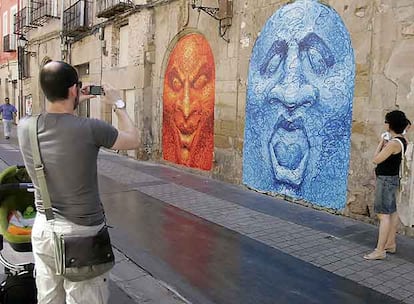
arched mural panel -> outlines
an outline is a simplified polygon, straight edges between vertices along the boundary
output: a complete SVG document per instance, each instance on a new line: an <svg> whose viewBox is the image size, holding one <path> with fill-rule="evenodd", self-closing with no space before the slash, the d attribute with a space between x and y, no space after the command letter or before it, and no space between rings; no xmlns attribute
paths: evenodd
<svg viewBox="0 0 414 304"><path fill-rule="evenodd" d="M163 120L162 137L163 156L165 160L178 164L203 170L210 170L212 166L214 143L214 112L215 90L215 70L214 57L209 43L201 34L191 33L182 37L177 43L170 55L165 73L163 95Z"/></svg>
<svg viewBox="0 0 414 304"><path fill-rule="evenodd" d="M245 184L258 190L277 193L303 199L322 206L341 210L345 206L350 150L350 141L355 68L355 62L349 34L340 17L333 9L314 0L298 0L280 8L266 23L254 47L250 62L247 97L243 168L243 180Z"/></svg>

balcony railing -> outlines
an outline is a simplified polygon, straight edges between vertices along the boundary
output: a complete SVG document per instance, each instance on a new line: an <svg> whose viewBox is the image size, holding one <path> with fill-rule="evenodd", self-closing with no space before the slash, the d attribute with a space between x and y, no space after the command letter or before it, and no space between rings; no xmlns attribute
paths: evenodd
<svg viewBox="0 0 414 304"><path fill-rule="evenodd" d="M16 51L16 36L13 34L9 34L3 37L3 52L12 52Z"/></svg>
<svg viewBox="0 0 414 304"><path fill-rule="evenodd" d="M37 26L41 26L45 24L49 19L54 18L60 18L58 17L57 6L57 0L30 0L31 8L31 17L32 19L30 23L33 25Z"/></svg>
<svg viewBox="0 0 414 304"><path fill-rule="evenodd" d="M14 34L21 35L25 33L29 30L34 27L31 23L31 16L29 12L29 7L25 7L19 11L15 14L14 33Z"/></svg>
<svg viewBox="0 0 414 304"><path fill-rule="evenodd" d="M96 3L96 16L100 18L108 18L115 15L123 12L127 10L133 6L133 3L129 0L97 0Z"/></svg>
<svg viewBox="0 0 414 304"><path fill-rule="evenodd" d="M67 36L76 36L90 29L92 20L91 11L92 13L91 6L91 2L84 0L79 0L72 5L64 11L63 16L63 33Z"/></svg>

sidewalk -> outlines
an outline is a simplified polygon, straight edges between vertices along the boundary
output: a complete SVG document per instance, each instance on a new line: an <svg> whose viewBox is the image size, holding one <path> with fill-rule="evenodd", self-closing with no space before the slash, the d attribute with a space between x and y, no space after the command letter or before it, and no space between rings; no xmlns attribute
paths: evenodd
<svg viewBox="0 0 414 304"><path fill-rule="evenodd" d="M371 225L297 205L231 185L163 165L137 161L108 152L102 152L99 159L100 189L107 216L114 228L111 232L115 247L133 264L139 265L154 277L170 286L193 303L407 303L414 303L414 239L398 236L398 254L388 255L385 261L365 261L361 256L375 247L377 228ZM130 274L131 280L125 280L117 285L131 293L142 287L136 279L136 271L124 265L121 274ZM6 150L0 141L0 159L13 161L15 154Z"/></svg>
<svg viewBox="0 0 414 304"><path fill-rule="evenodd" d="M398 236L398 253L387 257L385 261L367 261L362 258L363 254L372 250L375 246L377 231L376 227L353 220L304 207L213 180L191 174L166 166L152 163L140 162L109 153L101 153L98 167L101 175L111 180L105 183L120 186L112 191L117 191L142 193L209 222L218 225L297 259L296 263L303 262L304 270L309 264L323 271L320 275L335 274L333 281L340 277L345 279L339 283L345 285L351 281L356 283L353 288L362 286L406 303L414 303L414 240L403 236ZM104 199L105 207L110 210L113 203ZM180 290L185 295L189 293L184 287ZM146 259L136 256L137 261ZM362 303L377 303L370 300ZM266 303L258 301L248 303ZM311 281L319 279L310 277ZM117 220L111 216L117 224ZM322 301L315 303L326 303Z"/></svg>

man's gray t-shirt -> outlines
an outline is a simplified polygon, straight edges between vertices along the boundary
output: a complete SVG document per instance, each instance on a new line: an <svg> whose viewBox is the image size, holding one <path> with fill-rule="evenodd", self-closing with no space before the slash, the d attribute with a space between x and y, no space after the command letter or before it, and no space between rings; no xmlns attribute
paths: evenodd
<svg viewBox="0 0 414 304"><path fill-rule="evenodd" d="M54 113L44 113L39 117L38 126L38 136L41 155L45 168L46 180L54 212L70 221L80 225L91 226L101 224L104 220L104 212L99 196L97 176L97 158L100 147L111 148L118 137L118 131L112 126L100 120L78 117L70 114ZM20 148L25 164L36 190L35 196L36 206L39 212L44 213L37 181L35 175L29 136L29 118L24 118L19 122L18 131L18 136Z"/></svg>

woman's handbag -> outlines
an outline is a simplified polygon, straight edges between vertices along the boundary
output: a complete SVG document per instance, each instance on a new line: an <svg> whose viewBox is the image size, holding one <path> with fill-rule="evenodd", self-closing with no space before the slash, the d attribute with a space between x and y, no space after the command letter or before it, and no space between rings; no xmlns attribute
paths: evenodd
<svg viewBox="0 0 414 304"><path fill-rule="evenodd" d="M414 189L413 185L414 181L413 177L414 167L414 160L413 143L407 142L407 146L406 150L401 140L397 137L392 140L398 141L400 143L402 151L402 156L399 174L400 179L400 183L399 190L396 197L397 210L399 217L401 221L404 226L410 227L414 226Z"/></svg>
<svg viewBox="0 0 414 304"><path fill-rule="evenodd" d="M61 235L53 231L56 274L62 276L71 281L77 282L94 278L107 272L113 267L115 262L107 226L105 225L95 236L77 237ZM47 220L54 221L54 217L49 194L47 187L43 163L42 164L37 134L38 115L31 118L29 127L31 147L36 177L39 185Z"/></svg>
<svg viewBox="0 0 414 304"><path fill-rule="evenodd" d="M399 175L400 180L399 191L401 193L405 191L408 185L409 173L409 169L407 164L407 160L406 153L403 142L397 137L391 140L396 141L401 145L401 154L402 154L400 166Z"/></svg>

